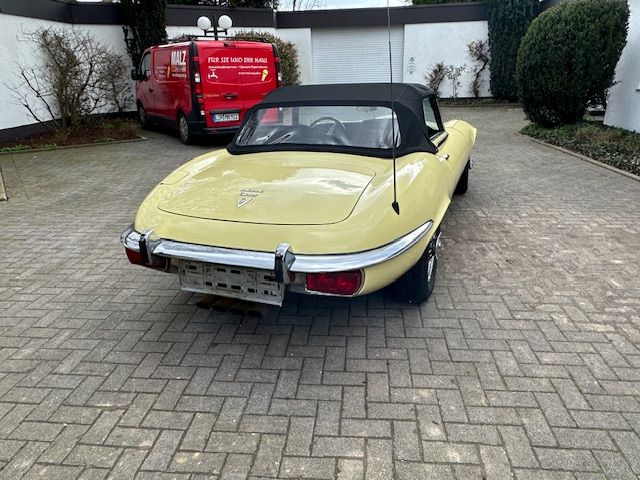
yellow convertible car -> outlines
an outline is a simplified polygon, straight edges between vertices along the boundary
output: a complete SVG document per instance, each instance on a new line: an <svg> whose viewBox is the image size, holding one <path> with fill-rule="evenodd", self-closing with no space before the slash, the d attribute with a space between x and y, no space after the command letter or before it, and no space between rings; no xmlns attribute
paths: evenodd
<svg viewBox="0 0 640 480"><path fill-rule="evenodd" d="M225 149L203 154L175 170L151 191L138 210L134 224L124 231L121 239L131 263L179 274L182 289L281 306L287 292L348 297L367 294L392 284L403 299L413 303L426 302L434 288L441 223L454 194L466 192L476 129L460 119L442 123L434 93L419 84L353 84L285 87L271 92L263 102L250 109L232 143Z"/></svg>

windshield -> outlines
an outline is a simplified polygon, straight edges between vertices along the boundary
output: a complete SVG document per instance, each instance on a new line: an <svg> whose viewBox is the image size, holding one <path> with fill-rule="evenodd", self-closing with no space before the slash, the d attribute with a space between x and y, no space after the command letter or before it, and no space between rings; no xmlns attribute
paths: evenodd
<svg viewBox="0 0 640 480"><path fill-rule="evenodd" d="M275 145L280 144L313 145L338 145L363 148L388 149L392 148L392 109L384 106L304 106L296 106L261 108L255 111L244 125L235 142L239 146ZM396 117L394 114L395 132L395 146L400 145L400 135Z"/></svg>

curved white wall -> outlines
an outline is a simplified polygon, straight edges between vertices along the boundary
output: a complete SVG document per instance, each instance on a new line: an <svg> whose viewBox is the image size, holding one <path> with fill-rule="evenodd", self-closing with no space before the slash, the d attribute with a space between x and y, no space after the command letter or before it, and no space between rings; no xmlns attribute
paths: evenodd
<svg viewBox="0 0 640 480"><path fill-rule="evenodd" d="M640 132L640 0L628 0L631 14L630 18L627 42L616 69L616 79L618 83L611 88L610 95L605 116L605 124L618 127L633 131Z"/></svg>

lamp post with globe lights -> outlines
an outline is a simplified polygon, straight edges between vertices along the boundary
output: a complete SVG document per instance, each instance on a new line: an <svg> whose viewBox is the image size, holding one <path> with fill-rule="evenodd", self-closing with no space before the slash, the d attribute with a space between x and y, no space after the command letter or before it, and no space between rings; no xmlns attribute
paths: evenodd
<svg viewBox="0 0 640 480"><path fill-rule="evenodd" d="M228 31L232 26L232 19L227 15L222 15L217 18L214 14L211 19L207 16L203 16L199 17L197 21L197 25L199 29L203 30L205 37L209 31L210 32L213 26L213 31L214 39L217 40L219 39L219 32L223 31L226 36Z"/></svg>

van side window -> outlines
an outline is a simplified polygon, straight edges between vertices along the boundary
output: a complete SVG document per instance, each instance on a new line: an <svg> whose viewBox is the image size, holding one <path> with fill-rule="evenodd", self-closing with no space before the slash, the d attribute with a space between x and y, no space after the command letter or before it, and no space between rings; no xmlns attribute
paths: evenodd
<svg viewBox="0 0 640 480"><path fill-rule="evenodd" d="M430 137L432 137L442 131L442 129L439 124L432 101L431 97L425 97L423 100L423 108L426 126Z"/></svg>
<svg viewBox="0 0 640 480"><path fill-rule="evenodd" d="M144 76L145 72L151 70L151 57L150 53L146 53L141 60L140 65L140 75Z"/></svg>

